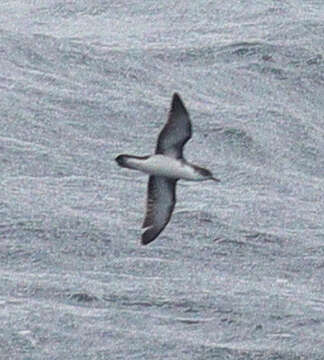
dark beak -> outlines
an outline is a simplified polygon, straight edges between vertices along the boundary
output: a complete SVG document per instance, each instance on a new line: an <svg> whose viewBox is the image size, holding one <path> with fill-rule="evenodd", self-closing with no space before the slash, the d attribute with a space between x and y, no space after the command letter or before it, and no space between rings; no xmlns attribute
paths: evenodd
<svg viewBox="0 0 324 360"><path fill-rule="evenodd" d="M118 164L118 165L123 166L124 162L124 156L122 155L120 155L116 157L115 160Z"/></svg>

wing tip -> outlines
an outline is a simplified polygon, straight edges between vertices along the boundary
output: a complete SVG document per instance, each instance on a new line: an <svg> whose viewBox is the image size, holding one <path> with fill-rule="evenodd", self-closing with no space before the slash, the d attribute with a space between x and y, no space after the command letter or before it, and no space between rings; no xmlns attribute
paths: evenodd
<svg viewBox="0 0 324 360"><path fill-rule="evenodd" d="M148 227L144 232L141 237L141 243L142 245L146 245L150 243L156 239L163 229L157 229L153 227Z"/></svg>
<svg viewBox="0 0 324 360"><path fill-rule="evenodd" d="M184 104L181 98L181 97L178 92L174 92L172 98L172 104L180 103L183 107L184 105Z"/></svg>
<svg viewBox="0 0 324 360"><path fill-rule="evenodd" d="M190 133L191 131L191 123L189 118L189 114L183 101L179 93L175 92L174 91L171 103L171 108L170 106L169 114L177 113L179 114L183 114L188 117L189 124L190 128Z"/></svg>
<svg viewBox="0 0 324 360"><path fill-rule="evenodd" d="M146 245L152 242L157 236L154 236L154 234L152 234L152 228L147 228L143 234L142 233L141 240L141 245Z"/></svg>

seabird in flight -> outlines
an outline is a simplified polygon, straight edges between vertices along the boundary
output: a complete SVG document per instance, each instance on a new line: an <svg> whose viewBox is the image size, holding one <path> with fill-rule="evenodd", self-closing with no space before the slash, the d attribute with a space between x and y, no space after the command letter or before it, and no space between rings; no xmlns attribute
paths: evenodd
<svg viewBox="0 0 324 360"><path fill-rule="evenodd" d="M142 228L144 229L141 240L142 245L149 244L161 233L168 223L171 217L176 201L176 184L179 179L194 181L199 181L212 180L219 182L208 169L188 163L183 156L183 148L186 143L192 136L192 127L189 115L179 95L174 93L172 100L167 122L159 135L154 155L141 157L124 154L117 156L116 162L122 167L141 171L150 175L149 177L147 194L146 213Z"/></svg>

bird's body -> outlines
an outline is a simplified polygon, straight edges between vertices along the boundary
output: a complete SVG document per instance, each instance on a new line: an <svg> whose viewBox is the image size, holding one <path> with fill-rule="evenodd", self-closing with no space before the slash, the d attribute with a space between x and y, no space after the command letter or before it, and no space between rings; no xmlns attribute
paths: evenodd
<svg viewBox="0 0 324 360"><path fill-rule="evenodd" d="M183 148L185 144L191 137L191 122L187 111L179 95L174 93L167 123L159 134L155 153L154 155L141 157L129 155L119 155L116 159L117 163L122 167L141 171L150 175L148 186L147 205L146 214L143 225L144 231L142 238L142 244L146 245L152 241L158 236L168 223L171 217L176 202L175 189L177 180L181 179L193 181L198 181L211 180L218 181L209 170L189 163L183 158Z"/></svg>
<svg viewBox="0 0 324 360"><path fill-rule="evenodd" d="M124 155L125 166L131 169L138 170L151 175L164 176L168 178L177 179L181 179L195 181L201 181L206 180L205 176L201 175L195 168L194 166L187 162L183 159L177 159L167 156L160 154L156 154L151 156L142 158L129 156Z"/></svg>

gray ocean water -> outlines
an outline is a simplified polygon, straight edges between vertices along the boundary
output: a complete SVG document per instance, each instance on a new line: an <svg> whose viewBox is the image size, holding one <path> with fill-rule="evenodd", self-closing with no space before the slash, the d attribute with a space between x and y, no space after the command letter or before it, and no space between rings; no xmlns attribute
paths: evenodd
<svg viewBox="0 0 324 360"><path fill-rule="evenodd" d="M324 359L324 35L324 4L322 0L196 1L116 1L94 0L66 1L54 0L22 1L0 2L0 359L79 359L268 359ZM153 152L157 136L166 119L172 93L179 92L190 113L194 129L193 138L186 146L185 155L188 160L210 168L220 180L221 184L180 182L177 191L178 203L170 224L157 240L145 248L140 245L141 225L143 221L147 179L145 175L119 168L113 159L120 153L143 155Z"/></svg>

